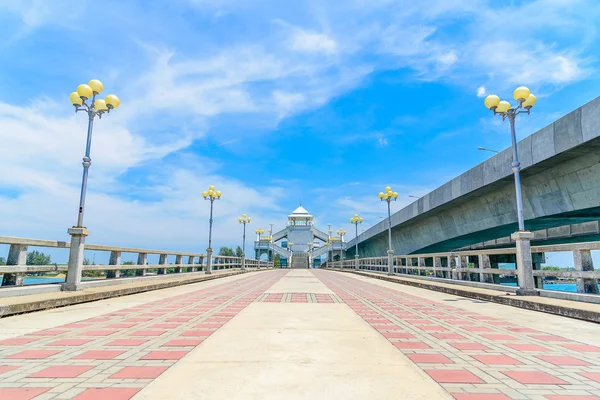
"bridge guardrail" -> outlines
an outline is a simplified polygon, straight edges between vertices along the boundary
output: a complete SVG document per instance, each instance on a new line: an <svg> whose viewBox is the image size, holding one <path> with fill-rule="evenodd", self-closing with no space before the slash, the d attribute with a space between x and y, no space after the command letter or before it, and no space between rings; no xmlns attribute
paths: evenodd
<svg viewBox="0 0 600 400"><path fill-rule="evenodd" d="M135 276L145 276L150 274L148 270L156 270L155 275L162 275L205 271L206 265L206 254L159 250L88 244L84 244L84 250L90 250L110 252L109 264L91 265L83 265L83 271L106 271L106 279L116 279L121 277L121 271L128 270L135 270ZM70 242L0 236L0 244L10 245L7 259L7 265L0 265L0 274L2 278L0 288L8 287L23 286L25 275L29 273L42 272L68 272L68 265L26 265L28 246L47 248L62 248L69 249ZM228 256L212 255L212 269L217 270L251 268L263 268L272 267L272 262L262 261ZM122 253L130 253L137 254L137 264L121 264ZM159 255L159 264L147 264L147 254ZM170 264L166 262L169 256L175 256L175 263ZM187 264L183 261L187 256Z"/></svg>
<svg viewBox="0 0 600 400"><path fill-rule="evenodd" d="M493 284L499 283L500 278L511 277L518 286L518 269L492 268L491 257L516 255L516 248L469 250L441 253L398 255L393 257L393 274L411 276L426 276L434 278L442 278L452 281L466 281ZM534 258L533 263L534 267L533 274L538 290L543 288L543 277L567 278L575 281L578 293L599 294L598 283L600 276L600 271L594 271L591 250L600 250L600 242L587 242L582 243L532 246L531 251ZM326 268L367 271L383 273L388 271L388 262L386 257L358 258L358 267L356 259L339 261L329 261L324 264ZM541 259L546 252L573 252L575 270L541 270ZM510 290L511 286L501 286L506 290Z"/></svg>

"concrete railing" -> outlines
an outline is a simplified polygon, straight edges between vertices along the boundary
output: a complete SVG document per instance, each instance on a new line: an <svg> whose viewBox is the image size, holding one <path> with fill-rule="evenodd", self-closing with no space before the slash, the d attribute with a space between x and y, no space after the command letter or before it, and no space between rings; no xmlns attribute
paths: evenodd
<svg viewBox="0 0 600 400"><path fill-rule="evenodd" d="M158 250L87 244L84 244L84 250L110 252L108 265L83 265L83 271L106 271L106 279L113 279L120 278L124 270L135 270L135 276L176 274L202 271L206 271L207 262L205 254ZM0 244L10 245L7 259L7 265L0 266L0 273L2 277L2 287L23 286L25 277L28 273L43 272L68 272L68 265L26 265L29 246L48 248L60 248L69 249L69 242L0 236ZM249 268L263 268L272 267L272 262L244 259L238 257L222 256L212 256L212 270L223 270ZM137 255L137 264L122 264L121 259L123 253L132 253ZM148 264L147 259L148 255L159 255L158 264ZM170 264L167 261L169 256L175 256L175 262ZM149 270L157 270L150 273Z"/></svg>
<svg viewBox="0 0 600 400"><path fill-rule="evenodd" d="M420 277L441 278L447 281L463 284L467 282L490 284L499 286L503 280L511 280L518 285L519 269L504 269L498 268L498 264L509 263L515 263L516 248L504 248L503 249L469 250L445 253L399 255L393 257L392 274ZM598 279L600 279L600 271L595 271L591 254L591 250L600 250L600 242L535 246L531 247L533 266L533 275L537 289L543 289L543 277L554 277L575 280L577 292L584 294L598 294ZM324 263L326 268L380 272L389 273L387 256L383 257L363 258L355 259ZM574 270L541 270L541 265L544 261L545 253L552 252L573 252ZM507 290L508 286L502 286L502 290Z"/></svg>

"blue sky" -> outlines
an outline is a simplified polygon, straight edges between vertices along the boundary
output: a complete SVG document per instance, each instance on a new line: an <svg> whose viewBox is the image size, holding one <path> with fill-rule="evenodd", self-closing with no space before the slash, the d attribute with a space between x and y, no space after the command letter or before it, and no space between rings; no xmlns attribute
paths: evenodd
<svg viewBox="0 0 600 400"><path fill-rule="evenodd" d="M495 1L471 0L424 0L419 2L379 0L317 1L238 0L112 1L0 1L0 147L0 235L66 240L66 229L75 223L86 125L84 114L75 115L67 100L70 92L93 77L103 81L106 92L120 95L122 106L95 125L85 225L91 229L90 243L197 251L206 249L208 205L199 195L211 183L225 192L215 211L215 246L239 244L242 232L236 218L244 212L253 217L252 229L274 223L277 230L300 201L314 215L320 228L329 223L353 233L347 219L357 211L365 218L364 227L377 222L386 211L375 194L388 184L401 194L396 209L412 201L407 195L423 195L492 155L477 151L477 145L500 150L510 145L509 129L483 107L483 96L492 92L509 99L515 86L528 85L539 99L532 115L519 121L518 136L523 138L599 94L597 25L600 3L594 0Z"/></svg>

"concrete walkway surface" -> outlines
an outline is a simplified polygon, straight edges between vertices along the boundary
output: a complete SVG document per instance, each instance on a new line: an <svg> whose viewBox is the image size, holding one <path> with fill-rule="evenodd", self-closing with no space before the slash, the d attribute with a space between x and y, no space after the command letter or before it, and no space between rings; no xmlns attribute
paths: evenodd
<svg viewBox="0 0 600 400"><path fill-rule="evenodd" d="M600 399L600 326L588 322L475 300L345 273L316 270L270 270L0 319L0 399L115 399L438 399L485 400L523 399L578 400Z"/></svg>

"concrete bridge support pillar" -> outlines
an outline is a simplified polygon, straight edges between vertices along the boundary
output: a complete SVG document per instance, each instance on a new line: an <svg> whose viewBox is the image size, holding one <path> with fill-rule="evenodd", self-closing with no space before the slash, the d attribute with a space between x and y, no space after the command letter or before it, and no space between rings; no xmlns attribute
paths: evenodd
<svg viewBox="0 0 600 400"><path fill-rule="evenodd" d="M14 245L10 245L9 252L7 260L7 265L14 265L25 266L27 259L27 253L28 247L23 245L16 245L12 244ZM22 286L24 282L24 273L8 273L3 275L2 286ZM1 273L1 266L0 271Z"/></svg>
<svg viewBox="0 0 600 400"><path fill-rule="evenodd" d="M195 256L190 256L192 255L188 256L188 264L193 266L191 268L190 266L187 270L187 272L193 272L195 271L195 267L193 267L194 263Z"/></svg>
<svg viewBox="0 0 600 400"><path fill-rule="evenodd" d="M165 265L167 264L167 259L168 255L166 254L160 254L159 257L159 264L164 266ZM165 267L158 268L157 273L157 274L162 275L166 275L167 271L167 269L166 267Z"/></svg>
<svg viewBox="0 0 600 400"><path fill-rule="evenodd" d="M119 251L111 251L109 261L109 265L121 265L121 252ZM107 270L107 279L115 278L119 278L120 276L120 270Z"/></svg>
<svg viewBox="0 0 600 400"><path fill-rule="evenodd" d="M70 249L66 282L61 287L61 291L75 291L80 290L82 276L84 256L84 249L85 237L89 235L89 231L85 228L81 227L68 228L68 233L71 237Z"/></svg>
<svg viewBox="0 0 600 400"><path fill-rule="evenodd" d="M444 276L444 274L442 270L441 271L442 267L441 257L439 256L434 256L433 259L433 266L434 276L443 278Z"/></svg>
<svg viewBox="0 0 600 400"><path fill-rule="evenodd" d="M593 261L590 250L573 250L575 271L594 271ZM597 294L599 293L598 286L598 282L596 279L582 278L576 278L577 291L580 293L590 293Z"/></svg>
<svg viewBox="0 0 600 400"><path fill-rule="evenodd" d="M177 273L181 273L182 270L180 265L182 264L182 256L177 254L175 262L176 266L174 268L174 272Z"/></svg>
<svg viewBox="0 0 600 400"><path fill-rule="evenodd" d="M491 269L491 264L489 256L490 255L482 254L478 256L478 261L480 273L479 272L480 278L480 282L489 283L494 283L493 274L488 274L483 272L484 269Z"/></svg>
<svg viewBox="0 0 600 400"><path fill-rule="evenodd" d="M137 265L141 265L145 266L147 263L147 254L145 253L139 253L138 256ZM136 276L145 276L147 271L145 267L140 269L136 269Z"/></svg>

